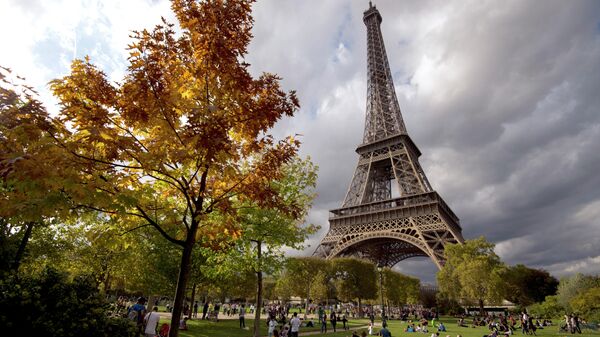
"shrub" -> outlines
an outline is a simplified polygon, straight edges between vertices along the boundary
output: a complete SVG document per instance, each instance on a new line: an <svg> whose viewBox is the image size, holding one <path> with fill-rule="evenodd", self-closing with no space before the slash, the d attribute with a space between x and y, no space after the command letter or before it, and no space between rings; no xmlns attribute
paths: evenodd
<svg viewBox="0 0 600 337"><path fill-rule="evenodd" d="M98 290L97 285L92 276L79 276L70 281L65 274L52 269L46 269L39 274L26 276L13 274L5 274L0 281L0 324L7 336L58 337L127 337L134 336L135 328L132 323L124 319L116 318L109 318L107 314L108 304Z"/></svg>

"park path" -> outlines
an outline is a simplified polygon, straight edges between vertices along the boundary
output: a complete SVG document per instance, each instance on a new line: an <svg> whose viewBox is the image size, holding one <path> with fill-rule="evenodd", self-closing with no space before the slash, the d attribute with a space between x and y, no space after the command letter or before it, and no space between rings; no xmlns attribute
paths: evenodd
<svg viewBox="0 0 600 337"><path fill-rule="evenodd" d="M308 336L312 335L323 334L319 331L311 331L307 332L303 332L305 333L300 332L299 335L300 336ZM366 325L364 326L353 327L352 329L346 330L349 334L353 333L351 331L353 330L368 329L368 326ZM331 329L327 329L329 330L324 334L332 334L335 332ZM341 329L339 331L343 332L345 330Z"/></svg>

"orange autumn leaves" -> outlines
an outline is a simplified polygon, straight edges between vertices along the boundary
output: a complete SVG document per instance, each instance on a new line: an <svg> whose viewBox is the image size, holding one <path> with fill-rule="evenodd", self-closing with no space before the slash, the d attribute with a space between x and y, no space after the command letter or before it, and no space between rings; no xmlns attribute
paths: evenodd
<svg viewBox="0 0 600 337"><path fill-rule="evenodd" d="M127 220L122 226L131 226L148 222L173 242L180 244L191 236L196 240L207 238L217 240L220 236L235 237L239 235L236 206L249 200L262 206L279 208L291 214L300 214L298 209L282 200L270 183L281 177L281 167L295 156L300 143L291 138L276 141L268 132L281 117L293 115L299 104L295 93L282 91L277 75L266 74L253 79L243 58L251 38L250 1L173 1L172 6L183 32L176 34L172 24L165 22L151 30L135 31L130 46L129 68L122 82L114 83L88 59L73 61L70 74L51 83L52 90L59 99L61 108L53 135L64 150L71 154L86 172L81 182L94 189L89 198L80 199L82 206L89 206Z"/></svg>

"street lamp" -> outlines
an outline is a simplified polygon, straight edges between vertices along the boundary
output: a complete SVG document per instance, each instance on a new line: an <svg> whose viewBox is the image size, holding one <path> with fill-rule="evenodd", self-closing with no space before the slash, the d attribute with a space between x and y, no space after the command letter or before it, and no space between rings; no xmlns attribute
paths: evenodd
<svg viewBox="0 0 600 337"><path fill-rule="evenodd" d="M383 291L383 266L380 264L378 264L377 269L379 273L380 279L380 290L381 294L382 312L382 327L385 327L386 325L385 307Z"/></svg>

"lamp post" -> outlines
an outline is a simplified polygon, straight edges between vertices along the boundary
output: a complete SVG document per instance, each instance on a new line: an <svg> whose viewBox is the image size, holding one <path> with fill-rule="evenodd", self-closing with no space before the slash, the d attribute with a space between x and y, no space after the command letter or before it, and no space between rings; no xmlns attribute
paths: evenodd
<svg viewBox="0 0 600 337"><path fill-rule="evenodd" d="M377 268L380 278L380 290L381 294L382 314L382 327L385 327L386 325L385 307L383 291L383 269L382 265L378 265Z"/></svg>

